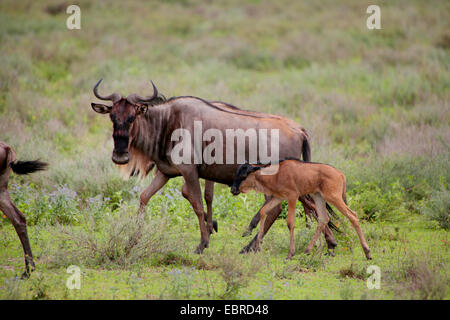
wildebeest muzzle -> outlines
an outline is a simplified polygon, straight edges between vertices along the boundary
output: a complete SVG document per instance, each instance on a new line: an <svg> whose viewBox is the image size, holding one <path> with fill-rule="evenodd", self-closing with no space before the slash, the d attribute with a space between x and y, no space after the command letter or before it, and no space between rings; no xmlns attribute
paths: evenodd
<svg viewBox="0 0 450 320"><path fill-rule="evenodd" d="M117 164L125 164L129 162L128 142L129 138L128 136L114 136L114 149L112 155L112 161Z"/></svg>

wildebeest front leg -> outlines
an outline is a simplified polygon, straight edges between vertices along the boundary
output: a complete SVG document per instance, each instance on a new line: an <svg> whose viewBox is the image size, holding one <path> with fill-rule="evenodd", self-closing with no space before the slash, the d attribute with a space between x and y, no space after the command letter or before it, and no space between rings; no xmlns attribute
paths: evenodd
<svg viewBox="0 0 450 320"><path fill-rule="evenodd" d="M193 209L197 216L199 223L201 236L201 240L196 250L196 253L202 253L204 249L209 246L209 237L210 235L206 227L204 219L205 219L205 214L203 205L200 185L196 169L192 168L180 168L180 172L181 172L185 180L185 184L182 189L182 194L190 203Z"/></svg>
<svg viewBox="0 0 450 320"><path fill-rule="evenodd" d="M266 213L266 219L265 217L263 236L265 236L268 231L281 212L282 208L281 209L281 204L279 204L273 208ZM255 235L255 236L250 242L250 243L241 250L240 253L247 253L251 251L255 251L256 249L257 235ZM258 216L259 218L259 213Z"/></svg>
<svg viewBox="0 0 450 320"><path fill-rule="evenodd" d="M166 184L169 178L158 170L156 170L154 178L151 183L149 187L148 187L141 193L140 198L140 206L137 218L137 228L135 232L131 235L128 241L126 248L125 249L127 255L136 244L141 237L141 231L142 225L144 218L146 205L147 205L151 197Z"/></svg>
<svg viewBox="0 0 450 320"><path fill-rule="evenodd" d="M272 197L270 196L264 195L265 197L265 201L263 205L257 213L255 214L246 230L242 235L242 237L245 237L251 234L253 229L257 226L260 220L260 211L264 206Z"/></svg>
<svg viewBox="0 0 450 320"><path fill-rule="evenodd" d="M154 178L151 183L149 187L148 187L141 193L140 198L140 206L138 216L138 217L141 221L145 213L145 208L149 201L151 197L165 185L169 179L169 178L158 170L156 170Z"/></svg>
<svg viewBox="0 0 450 320"><path fill-rule="evenodd" d="M12 223L18 235L22 245L24 253L25 259L25 271L22 275L22 278L28 278L31 272L35 270L35 265L33 260L33 256L27 232L26 219L22 212L19 211L11 201L7 190L3 190L5 191L0 191L0 209L5 215Z"/></svg>
<svg viewBox="0 0 450 320"><path fill-rule="evenodd" d="M276 198L272 198L261 208L260 213L260 229L257 235L256 245L255 246L255 251L259 250L263 238L265 234L264 226L267 215L268 210L269 211L281 203L281 200Z"/></svg>

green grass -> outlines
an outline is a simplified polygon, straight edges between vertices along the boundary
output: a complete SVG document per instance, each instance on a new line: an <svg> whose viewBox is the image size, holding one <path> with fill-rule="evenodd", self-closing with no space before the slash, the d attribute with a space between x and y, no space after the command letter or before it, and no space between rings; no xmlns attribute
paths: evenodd
<svg viewBox="0 0 450 320"><path fill-rule="evenodd" d="M368 30L365 25L368 2L360 1L240 1L232 0L204 5L190 0L157 2L78 2L82 13L81 30L66 30L66 11L48 13L58 1L6 1L0 2L0 139L12 145L21 159L40 158L51 163L48 171L25 177L11 176L11 197L26 217L38 269L27 282L15 279L23 270L23 255L18 238L7 219L0 220L0 298L23 299L365 299L449 299L448 267L450 107L449 3L444 1L381 1L382 30ZM310 257L301 253L313 233L300 218L296 223L297 254L291 262L284 262L288 249L288 231L284 220L278 220L265 239L261 253L239 256L238 251L251 240L240 236L262 202L262 195L232 196L227 187L215 185L214 216L219 222L219 232L211 237L210 246L201 257L192 253L200 238L197 219L187 201L180 194L182 178L173 179L148 205L145 235L128 255L123 249L133 232L133 220L137 211L139 192L151 181L122 180L111 161L111 121L91 111L92 86L103 77L102 92L149 94L151 78L165 96L188 95L229 102L243 108L287 116L305 127L311 135L312 159L336 166L347 175L349 205L357 211L375 260L366 262L355 233L343 219L338 223L345 233L336 235L339 244L334 259L326 255L323 240ZM65 285L69 265L79 265L82 272L82 290L68 290ZM378 265L382 273L380 290L366 289L366 267L371 264Z"/></svg>

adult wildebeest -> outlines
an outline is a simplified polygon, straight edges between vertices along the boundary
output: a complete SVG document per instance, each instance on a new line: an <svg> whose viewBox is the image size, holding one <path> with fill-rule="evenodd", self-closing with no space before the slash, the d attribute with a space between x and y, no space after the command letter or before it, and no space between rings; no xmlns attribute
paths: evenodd
<svg viewBox="0 0 450 320"><path fill-rule="evenodd" d="M23 213L14 205L10 199L8 189L8 182L11 170L18 174L28 174L36 171L43 170L47 167L46 163L37 160L33 161L17 161L16 154L12 148L4 142L0 141L0 209L13 225L18 235L22 245L25 257L25 271L22 276L22 278L27 278L34 269L35 266L27 232L26 219Z"/></svg>
<svg viewBox="0 0 450 320"><path fill-rule="evenodd" d="M357 214L346 205L346 180L344 174L332 166L320 163L304 162L298 159L289 158L279 161L277 174L268 175L263 173L274 165L254 165L246 163L239 166L231 189L232 195L237 195L241 192L245 193L254 190L273 197L260 209L261 221L263 225L266 215L266 211L275 206L285 199L288 203L288 211L287 222L290 233L290 247L287 259L291 258L295 253L294 236L295 214L296 203L300 197L310 193L316 205L318 216L318 223L315 234L305 250L306 253L310 253L320 234L330 220L326 208L325 201L330 202L345 216L350 220L358 235L367 259L371 259L370 250L362 232ZM262 225L257 236L256 248L259 249L263 233Z"/></svg>
<svg viewBox="0 0 450 320"><path fill-rule="evenodd" d="M199 181L199 177L209 181L231 185L238 165L238 157L242 155L245 161L249 159L251 143L245 145L242 154L238 154L237 138L229 144L224 143L221 149L215 151L233 159L232 163L209 163L195 161L195 149L189 162L179 163L173 159L173 153L177 143L172 139L178 129L185 129L195 140L195 121L200 121L204 133L213 128L225 136L227 130L241 130L245 133L247 129L266 130L270 136L273 129L279 131L279 157L303 157L308 161L310 157L309 143L305 131L293 122L288 123L276 116L247 111L233 110L229 107L216 105L196 97L187 96L170 98L166 102L158 96L158 91L153 83L153 96L143 97L133 93L125 98L115 92L107 96L102 96L97 92L101 79L94 87L94 94L99 99L112 101L112 106L95 103L90 104L95 111L102 114L109 114L113 125L114 148L111 159L117 164L124 166L127 172L132 173L136 171L148 173L153 163L157 166L155 176L150 185L141 195L139 216L143 215L145 207L152 196L172 177L183 176L185 183L182 189L182 194L191 204L198 218L201 232L201 241L197 249L199 253L208 246L210 233L212 229L212 220L207 217L208 227L204 222L204 212ZM326 240L333 248L336 243L330 233ZM273 222L281 211L281 207L273 210ZM200 154L209 145L205 141L201 141ZM260 136L256 135L256 144L261 141ZM271 153L271 146L267 146L267 153ZM267 230L271 224L268 218ZM261 161L258 153L256 161ZM192 139L189 143L194 144Z"/></svg>

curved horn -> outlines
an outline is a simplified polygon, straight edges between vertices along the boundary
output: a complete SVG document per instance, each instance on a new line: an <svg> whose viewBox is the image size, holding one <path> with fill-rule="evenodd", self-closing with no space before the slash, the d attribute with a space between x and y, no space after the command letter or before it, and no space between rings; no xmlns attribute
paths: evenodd
<svg viewBox="0 0 450 320"><path fill-rule="evenodd" d="M145 98L135 94L128 96L135 102L141 103L143 104L151 102L154 99L158 97L158 90L152 80L151 83L153 87L153 95L151 96L145 97Z"/></svg>
<svg viewBox="0 0 450 320"><path fill-rule="evenodd" d="M122 96L117 93L113 93L107 96L101 96L98 92L98 87L101 82L103 79L101 78L96 84L93 89L94 94L98 99L103 100L110 100L114 103L120 100Z"/></svg>
<svg viewBox="0 0 450 320"><path fill-rule="evenodd" d="M155 85L151 79L151 82L153 89L154 94L153 95L152 99L157 97L158 95L158 90L156 86Z"/></svg>

